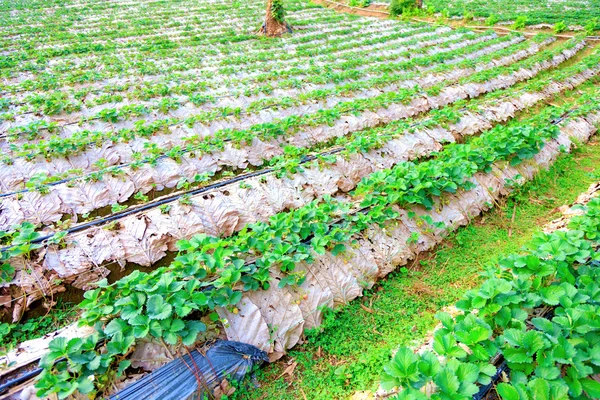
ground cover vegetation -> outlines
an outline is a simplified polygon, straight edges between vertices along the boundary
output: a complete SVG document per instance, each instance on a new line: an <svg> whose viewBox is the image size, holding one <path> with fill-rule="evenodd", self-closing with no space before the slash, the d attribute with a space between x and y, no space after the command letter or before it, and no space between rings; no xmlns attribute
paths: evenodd
<svg viewBox="0 0 600 400"><path fill-rule="evenodd" d="M40 363L43 370L36 384L39 396L104 395L139 367L131 362L133 352L154 344L173 350L196 345L223 332L230 338L251 343L279 357L301 340L303 330L320 327L326 309L345 305L390 273L487 209L572 147L572 141L587 142L600 118L598 83L600 53L581 35L562 41L547 33L528 38L517 33L504 36L408 21L368 19L336 13L301 0L270 2L238 2L137 2L126 5L106 2L1 3L0 104L0 287L3 344L9 348L27 338L36 310L53 307L64 291L80 300L78 324L95 328L89 337L55 338ZM435 364L420 384L469 362L461 355L453 364ZM528 369L507 393L532 373ZM482 352L479 367L488 372ZM244 326L252 320L257 330Z"/></svg>

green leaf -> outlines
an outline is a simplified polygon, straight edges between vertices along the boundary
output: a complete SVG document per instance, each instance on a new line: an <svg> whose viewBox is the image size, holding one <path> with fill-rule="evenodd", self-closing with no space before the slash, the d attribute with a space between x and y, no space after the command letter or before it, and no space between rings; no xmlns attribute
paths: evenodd
<svg viewBox="0 0 600 400"><path fill-rule="evenodd" d="M100 363L102 358L100 355L98 355L92 359L87 365L87 367L89 370L94 371L100 367Z"/></svg>
<svg viewBox="0 0 600 400"><path fill-rule="evenodd" d="M479 375L479 368L475 364L467 363L461 363L458 367L456 371L456 375L460 382L476 382Z"/></svg>
<svg viewBox="0 0 600 400"><path fill-rule="evenodd" d="M117 373L118 376L121 376L124 371L131 365L131 361L129 360L122 360L119 364L118 366Z"/></svg>
<svg viewBox="0 0 600 400"><path fill-rule="evenodd" d="M157 338L163 337L162 336L163 329L162 327L158 321L151 321L149 327L149 331L151 335Z"/></svg>
<svg viewBox="0 0 600 400"><path fill-rule="evenodd" d="M346 249L344 244L338 244L334 246L334 247L331 251L331 252L333 256L337 256L340 253L344 252L345 250Z"/></svg>
<svg viewBox="0 0 600 400"><path fill-rule="evenodd" d="M427 377L432 377L436 375L439 371L441 369L441 365L436 355L428 351L421 354L421 359L418 364L419 371Z"/></svg>
<svg viewBox="0 0 600 400"><path fill-rule="evenodd" d="M467 354L465 350L458 346L455 338L449 334L442 334L438 332L434 336L434 340L433 347L435 351L439 354L444 356L451 357L461 358L466 356Z"/></svg>
<svg viewBox="0 0 600 400"><path fill-rule="evenodd" d="M176 333L184 329L185 327L185 323L180 319L177 319L173 320L169 329L170 332L175 333Z"/></svg>
<svg viewBox="0 0 600 400"><path fill-rule="evenodd" d="M523 344L522 342L523 347L527 349L528 355L532 355L545 347L544 341L540 332L534 330L530 330L523 335Z"/></svg>
<svg viewBox="0 0 600 400"><path fill-rule="evenodd" d="M543 379L549 380L553 380L559 377L560 373L560 369L553 364L554 365L547 366L538 365L538 366L535 370L536 375Z"/></svg>
<svg viewBox="0 0 600 400"><path fill-rule="evenodd" d="M87 377L83 376L77 381L77 389L80 393L85 394L91 393L95 389L93 381Z"/></svg>
<svg viewBox="0 0 600 400"><path fill-rule="evenodd" d="M487 329L480 325L476 325L470 329L468 333L462 342L468 345L473 345L477 343L481 342L489 338L492 333L491 330Z"/></svg>
<svg viewBox="0 0 600 400"><path fill-rule="evenodd" d="M435 318L437 318L442 324L445 328L451 331L454 329L454 325L455 325L454 321L452 317L449 313L445 312L439 312L435 314Z"/></svg>
<svg viewBox="0 0 600 400"><path fill-rule="evenodd" d="M547 304L552 305L559 305L560 297L564 295L566 291L562 287L558 286L547 286L549 287L542 288L539 292L541 296L543 301Z"/></svg>
<svg viewBox="0 0 600 400"><path fill-rule="evenodd" d="M107 336L111 337L120 332L125 333L129 328L129 324L125 321L119 318L115 318L107 324L103 331Z"/></svg>
<svg viewBox="0 0 600 400"><path fill-rule="evenodd" d="M532 361L532 357L528 356L526 350L521 348L508 348L503 351L503 353L506 359L509 363L515 363L520 364L527 363Z"/></svg>
<svg viewBox="0 0 600 400"><path fill-rule="evenodd" d="M538 400L550 400L550 387L547 381L543 379L537 378L527 384L533 394L533 399Z"/></svg>
<svg viewBox="0 0 600 400"><path fill-rule="evenodd" d="M81 365L87 364L96 357L95 356L92 352L86 352L84 353L75 353L69 354L69 357L70 361L76 364L83 364Z"/></svg>
<svg viewBox="0 0 600 400"><path fill-rule="evenodd" d="M533 318L532 317L531 322L538 330L548 333L552 332L554 327L553 323L549 320L545 318Z"/></svg>
<svg viewBox="0 0 600 400"><path fill-rule="evenodd" d="M553 348L552 355L555 360L563 364L571 364L571 360L576 356L577 352L575 348L565 337L560 337L556 340L558 341L558 345Z"/></svg>
<svg viewBox="0 0 600 400"><path fill-rule="evenodd" d="M146 337L150 331L150 326L148 325L138 325L133 327L133 333L134 337L138 339Z"/></svg>
<svg viewBox="0 0 600 400"><path fill-rule="evenodd" d="M503 400L520 400L520 397L516 389L509 384L505 383L499 383L496 388L497 391L500 396Z"/></svg>
<svg viewBox="0 0 600 400"><path fill-rule="evenodd" d="M207 295L201 292L197 292L192 295L192 301L199 306L204 306L208 304L208 299Z"/></svg>
<svg viewBox="0 0 600 400"><path fill-rule="evenodd" d="M409 348L401 347L396 353L390 362L384 366L384 373L381 384L385 388L390 389L399 386L409 385L419 380L419 375L417 357Z"/></svg>
<svg viewBox="0 0 600 400"><path fill-rule="evenodd" d="M457 393L459 389L460 385L459 379L455 375L449 368L444 368L434 379L435 383L443 393L447 394L451 394L453 395Z"/></svg>
<svg viewBox="0 0 600 400"><path fill-rule="evenodd" d="M187 335L182 337L182 343L187 346L193 345L196 340L198 333L206 331L206 325L199 321L186 321L186 329L188 333Z"/></svg>
<svg viewBox="0 0 600 400"><path fill-rule="evenodd" d="M129 320L129 324L133 326L135 326L148 325L150 321L149 317L144 315L139 315Z"/></svg>
<svg viewBox="0 0 600 400"><path fill-rule="evenodd" d="M479 296L474 296L472 299L472 303L471 305L473 309L479 309L484 308L487 302L486 298Z"/></svg>
<svg viewBox="0 0 600 400"><path fill-rule="evenodd" d="M166 343L173 345L176 345L178 342L179 337L176 333L168 332L164 332L163 335L163 337Z"/></svg>
<svg viewBox="0 0 600 400"><path fill-rule="evenodd" d="M62 354L66 354L67 350L67 344L68 342L66 338L62 337L59 337L54 339L49 343L49 347L48 347L51 352L61 353Z"/></svg>
<svg viewBox="0 0 600 400"><path fill-rule="evenodd" d="M78 383L76 382L63 382L64 388L64 390L61 386L61 388L58 392L58 399L62 400L67 398L76 391L78 387Z"/></svg>
<svg viewBox="0 0 600 400"><path fill-rule="evenodd" d="M184 317L190 314L193 310L193 308L186 304L174 308L178 316L183 317Z"/></svg>
<svg viewBox="0 0 600 400"><path fill-rule="evenodd" d="M506 342L512 346L520 346L522 342L523 338L523 331L516 329L506 329L504 332L503 337Z"/></svg>
<svg viewBox="0 0 600 400"><path fill-rule="evenodd" d="M578 397L582 394L583 388L582 384L579 379L578 372L574 367L568 367L566 373L564 377L564 381L568 384L570 394L574 396L574 397Z"/></svg>
<svg viewBox="0 0 600 400"><path fill-rule="evenodd" d="M456 376L459 381L460 385L459 392L462 395L466 395L471 396L478 393L479 389L475 382L477 382L479 375L479 368L477 365L469 363L461 363L456 370Z"/></svg>
<svg viewBox="0 0 600 400"><path fill-rule="evenodd" d="M70 339L67 343L66 350L67 353L74 353L78 351L81 347L84 341L80 338L72 338L74 339Z"/></svg>
<svg viewBox="0 0 600 400"><path fill-rule="evenodd" d="M495 375L497 371L496 367L490 364L483 364L485 365L480 365L480 373L477 382L483 385L487 385L487 384L491 383L491 378Z"/></svg>
<svg viewBox="0 0 600 400"><path fill-rule="evenodd" d="M242 292L238 291L234 291L231 295L229 299L229 303L232 305L234 305L241 301L242 297Z"/></svg>
<svg viewBox="0 0 600 400"><path fill-rule="evenodd" d="M598 382L594 380L589 378L585 378L585 379L580 380L581 386L582 384L583 389L587 394L589 396L592 398L596 398L596 399L600 398L600 382Z"/></svg>
<svg viewBox="0 0 600 400"><path fill-rule="evenodd" d="M115 334L111 340L107 344L107 348L108 354L112 355L117 354L126 354L134 343L136 339L132 336L125 336L120 332Z"/></svg>
<svg viewBox="0 0 600 400"><path fill-rule="evenodd" d="M600 366L600 345L595 345L593 348L589 349L590 362L596 366Z"/></svg>
<svg viewBox="0 0 600 400"><path fill-rule="evenodd" d="M426 395L419 390L411 388L407 388L399 393L393 398L396 400L426 400L428 399L427 395Z"/></svg>
<svg viewBox="0 0 600 400"><path fill-rule="evenodd" d="M172 311L172 306L164 301L163 297L160 295L153 295L148 298L146 306L148 315L151 319L162 320L166 319L171 315Z"/></svg>

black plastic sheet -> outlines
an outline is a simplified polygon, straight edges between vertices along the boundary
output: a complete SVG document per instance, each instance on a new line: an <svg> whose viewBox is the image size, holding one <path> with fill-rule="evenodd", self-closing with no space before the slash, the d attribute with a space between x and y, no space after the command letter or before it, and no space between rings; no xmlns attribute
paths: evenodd
<svg viewBox="0 0 600 400"><path fill-rule="evenodd" d="M223 380L234 381L241 381L254 365L259 365L268 360L267 354L254 346L242 343L229 341L217 341L204 355L196 350L165 365L140 379L121 391L111 396L111 400L123 399L134 400L144 399L169 400L197 400L211 398L214 390Z"/></svg>

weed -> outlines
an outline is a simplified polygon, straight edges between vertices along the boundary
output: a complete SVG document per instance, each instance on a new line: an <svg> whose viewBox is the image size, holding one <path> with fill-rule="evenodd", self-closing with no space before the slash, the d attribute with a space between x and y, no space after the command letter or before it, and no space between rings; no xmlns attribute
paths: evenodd
<svg viewBox="0 0 600 400"><path fill-rule="evenodd" d="M11 324L5 323L0 323L0 349L8 350L25 341L40 337L46 334L54 331L64 326L75 319L77 312L73 304L59 300L54 308L51 309L46 315L30 318L24 323Z"/></svg>

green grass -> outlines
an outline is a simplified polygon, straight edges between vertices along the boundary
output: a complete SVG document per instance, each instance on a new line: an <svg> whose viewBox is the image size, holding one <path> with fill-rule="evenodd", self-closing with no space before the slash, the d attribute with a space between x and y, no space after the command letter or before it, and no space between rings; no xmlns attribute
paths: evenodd
<svg viewBox="0 0 600 400"><path fill-rule="evenodd" d="M65 326L74 321L77 314L77 309L73 303L65 302L59 300L55 306L44 315L30 318L26 322L13 324L7 323L0 323L0 354L13 348L20 343L29 340L41 337L46 334L52 332Z"/></svg>
<svg viewBox="0 0 600 400"><path fill-rule="evenodd" d="M376 390L383 364L388 361L391 351L401 345L408 345L423 338L436 324L434 314L440 309L455 302L467 290L478 284L479 274L485 267L500 257L519 250L546 223L560 215L558 207L570 203L593 182L600 180L600 142L596 137L592 142L570 154L561 156L550 170L541 172L535 179L518 190L499 207L466 227L456 231L444 243L412 265L390 275L362 297L335 312L329 312L319 332L307 332L305 344L297 347L281 360L258 371L259 389L250 385L237 391L233 397L239 399L330 399L349 398L355 391ZM283 373L294 362L298 363L292 373Z"/></svg>

